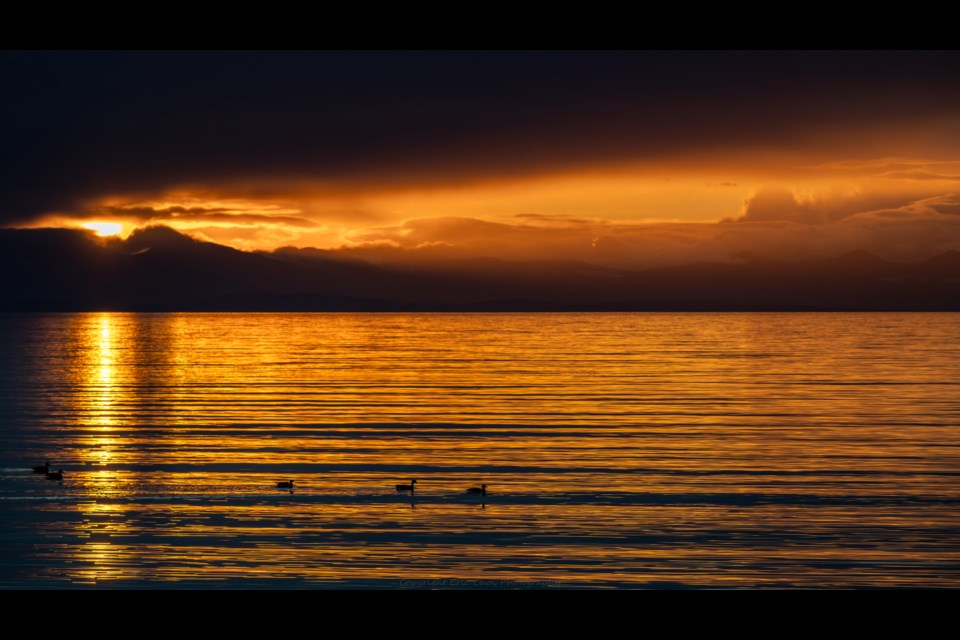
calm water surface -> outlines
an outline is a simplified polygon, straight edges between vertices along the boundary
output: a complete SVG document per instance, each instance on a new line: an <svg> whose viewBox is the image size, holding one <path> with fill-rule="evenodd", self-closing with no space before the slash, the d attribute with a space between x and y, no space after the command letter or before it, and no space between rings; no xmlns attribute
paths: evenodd
<svg viewBox="0 0 960 640"><path fill-rule="evenodd" d="M92 314L0 315L0 587L676 587L960 587L960 314ZM62 485L29 472L47 459L66 472ZM462 492L483 482L490 487L486 500ZM416 477L414 499L392 487ZM293 494L273 487L285 478L296 481Z"/></svg>

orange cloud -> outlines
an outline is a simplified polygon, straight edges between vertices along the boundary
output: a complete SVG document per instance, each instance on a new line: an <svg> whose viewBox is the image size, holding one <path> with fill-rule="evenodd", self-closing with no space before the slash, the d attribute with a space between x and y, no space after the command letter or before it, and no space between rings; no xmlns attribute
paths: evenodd
<svg viewBox="0 0 960 640"><path fill-rule="evenodd" d="M161 223L200 238L246 250L272 250L282 246L322 248L377 261L417 261L479 256L516 260L576 260L633 269L689 262L739 259L745 255L805 258L864 248L891 258L921 256L955 245L956 183L948 180L960 166L956 161L887 157L871 160L846 160L810 165L743 152L726 165L713 160L666 159L657 166L635 163L506 180L480 180L472 184L349 191L329 190L303 182L284 196L281 182L272 183L276 191L241 188L183 190L138 197L105 196L75 211L39 219L28 226L76 226L89 220L122 222L126 229ZM937 175L920 179L904 177L915 172Z"/></svg>
<svg viewBox="0 0 960 640"><path fill-rule="evenodd" d="M633 269L706 261L734 261L749 255L780 259L805 259L830 256L865 248L889 259L916 260L950 249L960 249L960 201L951 195L919 200L892 208L863 211L830 218L800 207L790 193L778 191L763 200L763 206L769 207L766 218L748 215L735 224L713 223L615 223L599 220L522 218L523 222L504 223L465 218L440 218L420 219L352 234L350 244L339 251L376 262L416 262L439 257L480 256L511 260L578 260L606 266ZM778 203L787 209L779 214L773 210Z"/></svg>

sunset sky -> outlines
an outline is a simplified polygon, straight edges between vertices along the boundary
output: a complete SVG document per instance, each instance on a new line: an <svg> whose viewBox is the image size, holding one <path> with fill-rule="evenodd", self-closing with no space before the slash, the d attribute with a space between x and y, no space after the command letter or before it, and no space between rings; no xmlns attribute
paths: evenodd
<svg viewBox="0 0 960 640"><path fill-rule="evenodd" d="M456 255L527 259L573 259L631 268L758 255L795 259L835 255L861 247L893 260L915 260L960 247L960 54L939 52L365 53L277 53L2 53L0 59L4 189L0 196L0 223L9 227L71 227L107 235L153 224L167 225L199 238L248 250L288 246L336 249L374 261Z"/></svg>

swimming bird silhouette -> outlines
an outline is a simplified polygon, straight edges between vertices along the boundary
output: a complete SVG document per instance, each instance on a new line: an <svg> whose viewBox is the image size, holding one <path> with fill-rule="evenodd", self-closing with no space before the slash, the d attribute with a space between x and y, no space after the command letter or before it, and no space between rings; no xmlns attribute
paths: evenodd
<svg viewBox="0 0 960 640"><path fill-rule="evenodd" d="M52 472L46 472L46 478L52 480L63 480L63 470L61 469L54 473Z"/></svg>
<svg viewBox="0 0 960 640"><path fill-rule="evenodd" d="M279 488L285 488L292 489L294 483L293 479L288 481L283 481L277 482L276 487Z"/></svg>
<svg viewBox="0 0 960 640"><path fill-rule="evenodd" d="M480 487L472 487L467 489L466 493L471 494L477 494L486 495L486 486L488 485L484 484Z"/></svg>
<svg viewBox="0 0 960 640"><path fill-rule="evenodd" d="M416 479L412 479L409 484L395 484L396 491L400 492L401 491L410 491L412 494L415 490Z"/></svg>
<svg viewBox="0 0 960 640"><path fill-rule="evenodd" d="M50 463L46 462L44 466L38 466L32 467L33 473L45 473L43 474L49 473L50 469Z"/></svg>

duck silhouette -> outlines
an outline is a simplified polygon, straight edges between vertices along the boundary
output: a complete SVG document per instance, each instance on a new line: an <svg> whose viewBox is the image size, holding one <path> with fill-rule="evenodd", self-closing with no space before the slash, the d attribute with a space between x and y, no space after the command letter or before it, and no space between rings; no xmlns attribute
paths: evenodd
<svg viewBox="0 0 960 640"><path fill-rule="evenodd" d="M294 484L294 480L291 480L287 481L281 481L276 483L276 488L281 488L292 489Z"/></svg>
<svg viewBox="0 0 960 640"><path fill-rule="evenodd" d="M55 480L62 481L63 479L63 471L62 469L55 472L46 472L46 478L51 480Z"/></svg>
<svg viewBox="0 0 960 640"><path fill-rule="evenodd" d="M412 479L409 484L395 484L396 490L397 492L405 491L410 491L412 494L415 490L415 485L417 481L416 479Z"/></svg>
<svg viewBox="0 0 960 640"><path fill-rule="evenodd" d="M472 487L467 489L465 493L471 494L475 494L486 495L486 489L487 485L484 484L479 487Z"/></svg>

